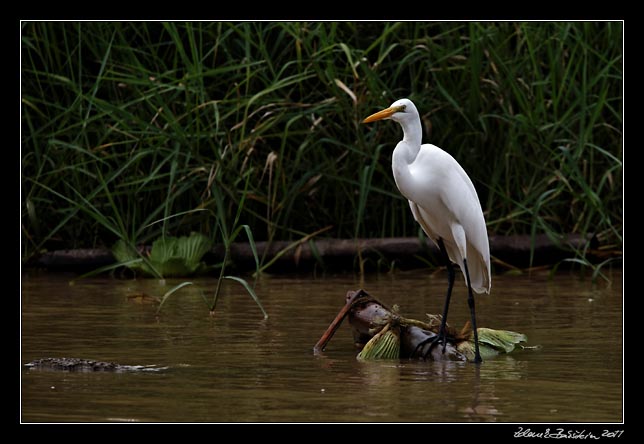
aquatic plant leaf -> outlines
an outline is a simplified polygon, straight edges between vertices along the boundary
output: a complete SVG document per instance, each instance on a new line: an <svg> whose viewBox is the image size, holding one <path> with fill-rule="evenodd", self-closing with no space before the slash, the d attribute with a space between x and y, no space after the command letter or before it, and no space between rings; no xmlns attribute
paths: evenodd
<svg viewBox="0 0 644 444"><path fill-rule="evenodd" d="M527 342L527 336L523 334L506 330L498 330L487 328L478 328L477 331L478 334L479 344L486 344L498 350L503 350L506 354L514 350L516 344L523 342Z"/></svg>
<svg viewBox="0 0 644 444"><path fill-rule="evenodd" d="M123 239L119 239L113 246L111 251L115 258L119 262L127 262L139 258L139 256L136 251L129 247Z"/></svg>
<svg viewBox="0 0 644 444"><path fill-rule="evenodd" d="M361 360L392 359L399 359L400 355L400 332L398 328L389 328L389 324L370 339L358 355L357 358Z"/></svg>
<svg viewBox="0 0 644 444"><path fill-rule="evenodd" d="M523 334L511 331L503 330L498 330L486 328L477 328L479 343L479 350L483 360L497 355L501 353L511 353L515 348L516 344L523 342L527 342L527 336ZM458 351L465 355L469 361L474 358L475 350L473 338L469 340L460 342L457 346Z"/></svg>
<svg viewBox="0 0 644 444"><path fill-rule="evenodd" d="M475 354L475 349L473 340L468 340L462 342L457 345L457 350L465 356L470 361L474 360ZM490 346L483 344L479 343L479 350L481 357L484 361L488 359L498 355L499 351Z"/></svg>
<svg viewBox="0 0 644 444"><path fill-rule="evenodd" d="M176 255L184 259L186 265L192 272L196 271L203 256L210 250L212 243L208 237L199 233L193 233L188 237L181 237L177 239L176 248Z"/></svg>
<svg viewBox="0 0 644 444"><path fill-rule="evenodd" d="M164 277L176 277L185 276L193 274L194 270L187 264L184 258L178 257L168 257L164 262L156 264L155 265L160 272Z"/></svg>
<svg viewBox="0 0 644 444"><path fill-rule="evenodd" d="M163 264L171 258L171 257L176 256L176 247L177 239L173 237L161 237L153 242L149 257L150 261L157 265Z"/></svg>
<svg viewBox="0 0 644 444"><path fill-rule="evenodd" d="M144 274L153 276L157 275L140 255L122 239L119 239L114 245L111 251L118 263L118 266L125 266L132 270L138 271Z"/></svg>
<svg viewBox="0 0 644 444"><path fill-rule="evenodd" d="M162 237L154 241L148 259L149 265L145 261L132 261L142 257L122 240L117 241L111 250L117 260L130 268L148 275L160 275L166 277L178 277L192 275L207 268L201 261L204 254L208 252L212 244L209 238L199 233L193 233L189 236L183 236L178 238L169 236Z"/></svg>

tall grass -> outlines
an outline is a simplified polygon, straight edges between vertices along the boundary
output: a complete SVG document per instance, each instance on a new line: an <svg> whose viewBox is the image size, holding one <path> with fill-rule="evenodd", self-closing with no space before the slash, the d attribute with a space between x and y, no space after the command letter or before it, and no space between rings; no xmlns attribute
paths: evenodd
<svg viewBox="0 0 644 444"><path fill-rule="evenodd" d="M22 93L23 257L27 259L45 249L109 246L121 238L132 244L147 243L163 234L182 235L196 230L222 242L221 218L231 227L246 225L256 240L298 240L330 225L323 235L344 238L418 235L418 228L391 177L390 154L401 135L396 125L365 126L358 123L367 115L401 97L411 97L422 114L426 140L448 150L471 175L481 198L490 232L503 235L548 232L554 239L563 233L596 233L607 248L622 248L622 26L620 22L574 23L295 22L223 23L22 22Z"/></svg>

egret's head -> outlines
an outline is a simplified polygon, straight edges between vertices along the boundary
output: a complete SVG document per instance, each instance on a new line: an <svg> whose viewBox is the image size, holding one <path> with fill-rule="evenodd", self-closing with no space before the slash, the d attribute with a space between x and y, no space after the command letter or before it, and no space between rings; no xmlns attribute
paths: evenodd
<svg viewBox="0 0 644 444"><path fill-rule="evenodd" d="M418 118L418 112L414 104L409 99L403 98L405 99L400 99L391 104L391 106L385 109L371 115L363 120L363 123L368 123L380 120L390 119L399 122L411 118Z"/></svg>

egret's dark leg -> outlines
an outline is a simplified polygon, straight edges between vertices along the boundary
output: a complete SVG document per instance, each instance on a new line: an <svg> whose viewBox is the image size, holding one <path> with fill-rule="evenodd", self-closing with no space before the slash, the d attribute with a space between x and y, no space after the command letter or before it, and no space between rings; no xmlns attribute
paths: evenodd
<svg viewBox="0 0 644 444"><path fill-rule="evenodd" d="M464 259L464 269L467 283L468 291L468 305L470 310L472 330L473 330L475 347L475 355L474 362L479 363L483 361L480 355L479 348L478 336L476 323L475 308L475 303L471 286L468 267L467 266L467 261L468 260Z"/></svg>
<svg viewBox="0 0 644 444"><path fill-rule="evenodd" d="M454 266L450 260L442 239L438 239L438 244L441 256L446 265L448 274L448 286L441 323L439 328L438 335L431 339L430 340L421 342L415 349L413 354L415 354L417 350L428 342L432 342L424 354L425 359L430 354L433 347L442 341L443 345L442 353L445 352L447 342L446 327L446 322L455 276Z"/></svg>
<svg viewBox="0 0 644 444"><path fill-rule="evenodd" d="M441 255L446 265L448 274L448 287L444 307L443 313L436 342L443 341L443 354L445 351L447 342L446 327L446 322L455 276L454 266L450 260L442 239L439 239L438 243ZM433 346L428 349L431 350Z"/></svg>

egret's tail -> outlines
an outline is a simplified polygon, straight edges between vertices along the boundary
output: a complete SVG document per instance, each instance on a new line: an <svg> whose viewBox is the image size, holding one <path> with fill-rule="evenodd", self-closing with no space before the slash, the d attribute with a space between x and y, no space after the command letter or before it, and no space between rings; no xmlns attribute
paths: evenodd
<svg viewBox="0 0 644 444"><path fill-rule="evenodd" d="M491 278L489 257L485 258L480 255L475 249L468 244L468 253L467 262L471 286L474 292L479 293L489 293L491 288ZM458 264L463 274L464 279L466 279L463 259L458 249L454 244L450 247L446 246L450 258L454 263Z"/></svg>
<svg viewBox="0 0 644 444"><path fill-rule="evenodd" d="M477 293L489 293L491 288L491 280L489 262L486 261L478 255L472 258L468 258L468 269L470 276L472 289ZM465 273L463 267L460 268Z"/></svg>

